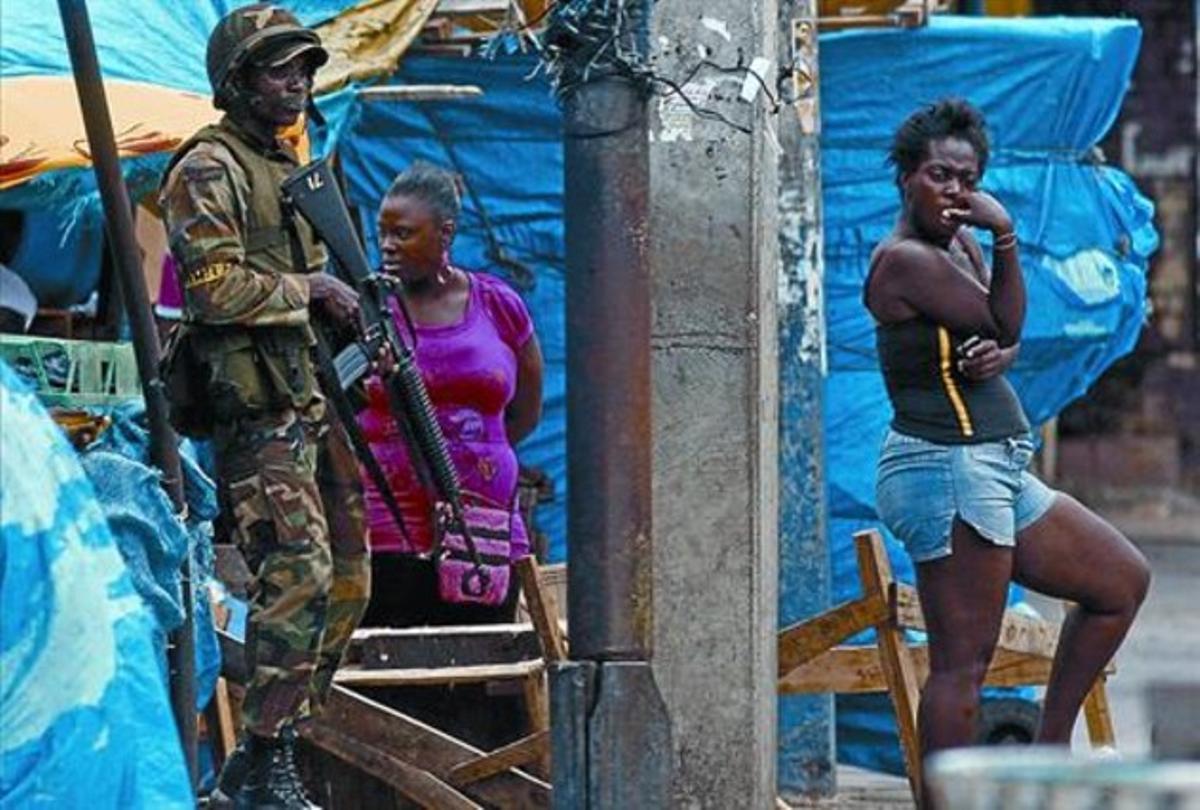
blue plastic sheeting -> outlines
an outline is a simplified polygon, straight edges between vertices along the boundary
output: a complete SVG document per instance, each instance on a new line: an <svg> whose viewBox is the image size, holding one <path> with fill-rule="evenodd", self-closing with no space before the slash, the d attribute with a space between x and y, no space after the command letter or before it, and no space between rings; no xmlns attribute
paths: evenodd
<svg viewBox="0 0 1200 810"><path fill-rule="evenodd" d="M185 763L170 709L164 668L154 642L158 626L153 613L137 592L75 453L35 397L8 366L0 362L0 412L5 420L0 440L0 724L0 806L30 808L99 807L144 808L193 808Z"/></svg>
<svg viewBox="0 0 1200 810"><path fill-rule="evenodd" d="M873 324L860 299L871 249L890 231L899 208L898 191L884 157L896 126L917 107L949 95L963 96L981 108L989 121L994 149L983 185L1005 203L1016 220L1030 305L1019 360L1009 375L1032 421L1043 422L1081 395L1108 365L1131 349L1144 322L1147 264L1159 241L1152 225L1152 206L1122 172L1095 163L1091 149L1115 121L1137 54L1141 32L1133 21L1081 19L1010 20L935 16L927 27L910 31L859 31L825 35L821 39L824 210L829 369L826 397L827 464L834 600L845 600L858 595L858 579L851 538L856 529L879 526L874 504L875 462L891 413L875 353ZM839 701L839 758L878 768L900 760L881 753L878 734L895 735L889 712L849 710L853 701ZM912 566L899 544L886 538L897 577L912 582Z"/></svg>
<svg viewBox="0 0 1200 810"><path fill-rule="evenodd" d="M208 95L208 80L204 68L208 35L223 15L248 3L243 0L194 0L185 4L165 0L89 0L86 4L101 68L105 77L135 81L142 81ZM67 75L72 72L57 2L13 2L0 5L0 30L5 31L0 49L0 78L31 75ZM291 10L307 25L318 24L357 4L352 0L275 0L275 4Z"/></svg>
<svg viewBox="0 0 1200 810"><path fill-rule="evenodd" d="M104 244L103 222L97 219L81 223L73 229L66 220L52 212L32 210L26 212L21 240L9 266L28 283L40 306L48 308L64 308L85 301L99 285Z"/></svg>
<svg viewBox="0 0 1200 810"><path fill-rule="evenodd" d="M407 59L390 83L476 84L485 90L482 97L433 103L362 102L356 122L339 149L352 203L359 208L372 261L377 260L376 217L379 204L396 173L418 158L461 172L474 195L465 193L452 259L466 268L488 271L514 282L518 279L488 258L488 241L480 206L505 252L532 271L533 289L519 289L531 312L545 359L543 416L537 430L518 447L522 463L542 468L555 480L556 502L538 507L538 525L549 534L552 559L565 560L565 356L562 206L561 116L544 77L529 79L538 63L529 57L505 57L492 61L424 57Z"/></svg>
<svg viewBox="0 0 1200 810"><path fill-rule="evenodd" d="M161 484L161 474L149 464L149 438L145 425L145 411L141 400L135 400L114 410L111 425L81 458L139 595L148 602L159 622L160 648L165 650L166 634L182 625L184 618L179 572L186 550L191 548L197 710L203 709L211 699L221 667L220 651L207 594L214 572L213 525L219 509L215 484L196 461L193 444L185 439L179 446L187 515L186 522L180 522Z"/></svg>

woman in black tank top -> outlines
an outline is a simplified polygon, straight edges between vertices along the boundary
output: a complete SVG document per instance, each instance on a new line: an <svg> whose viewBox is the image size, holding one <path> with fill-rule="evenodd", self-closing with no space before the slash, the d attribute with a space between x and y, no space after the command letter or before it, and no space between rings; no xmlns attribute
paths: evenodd
<svg viewBox="0 0 1200 810"><path fill-rule="evenodd" d="M1150 575L1144 556L1115 529L1069 496L1049 490L1026 471L1028 425L1016 396L1002 375L1016 355L1026 304L1013 220L998 199L978 189L990 147L981 114L964 100L945 100L915 112L898 128L890 154L903 202L895 230L875 251L864 290L864 302L876 320L880 360L896 416L881 459L877 502L884 522L906 545L915 562L917 584L929 631L930 673L922 694L918 720L922 754L973 743L982 684L997 641L1010 581L1076 604L1065 621L1045 697L1038 742L1068 744L1082 700L1126 634L1147 591ZM991 232L993 263L989 270L972 227Z"/></svg>

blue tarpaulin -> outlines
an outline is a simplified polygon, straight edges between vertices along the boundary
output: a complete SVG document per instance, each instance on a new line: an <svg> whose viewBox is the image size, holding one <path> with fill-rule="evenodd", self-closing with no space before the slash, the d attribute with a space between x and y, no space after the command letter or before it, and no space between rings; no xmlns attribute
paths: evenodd
<svg viewBox="0 0 1200 810"><path fill-rule="evenodd" d="M104 77L146 82L207 95L210 91L204 68L207 37L223 15L248 3L243 0L196 0L186 3L169 3L158 0L89 0L86 5ZM0 5L0 78L34 75L68 75L72 73L57 3L49 2L13 2ZM313 26L332 18L355 3L348 0L275 0L275 4L292 10L303 23Z"/></svg>
<svg viewBox="0 0 1200 810"><path fill-rule="evenodd" d="M898 190L884 156L895 128L913 109L948 95L963 96L984 111L990 125L993 151L982 186L996 195L1015 217L1030 304L1019 359L1009 375L1033 423L1044 422L1086 391L1107 366L1132 348L1144 321L1147 263L1157 246L1151 206L1126 175L1097 161L1093 148L1115 121L1137 55L1141 33L1135 21L1043 18L1015 20L934 16L927 27L909 31L866 30L825 35L821 37L822 156L829 364L826 392L826 453L834 600L841 601L858 596L858 577L851 539L854 531L878 525L874 504L875 462L891 413L875 353L873 324L860 299L871 249L890 231L899 208ZM894 728L881 700L839 699L839 756L847 761L896 769L902 766L894 746ZM886 538L897 577L912 582L912 566L899 544Z"/></svg>
<svg viewBox="0 0 1200 810"><path fill-rule="evenodd" d="M138 591L74 451L26 385L7 365L0 361L0 409L5 424L0 434L0 730L0 806L28 808L110 807L133 808L187 808L195 806L169 702L158 620L153 607Z"/></svg>

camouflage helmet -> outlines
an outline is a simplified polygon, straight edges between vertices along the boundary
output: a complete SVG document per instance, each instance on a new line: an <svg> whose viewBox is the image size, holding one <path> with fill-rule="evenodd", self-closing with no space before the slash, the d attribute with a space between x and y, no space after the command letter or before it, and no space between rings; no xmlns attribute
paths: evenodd
<svg viewBox="0 0 1200 810"><path fill-rule="evenodd" d="M307 52L318 67L328 61L328 55L315 31L302 25L290 11L269 3L257 3L234 10L221 19L212 32L207 43L206 63L208 76L216 104L220 109L227 105L230 81L247 62L263 60L268 65L279 65Z"/></svg>

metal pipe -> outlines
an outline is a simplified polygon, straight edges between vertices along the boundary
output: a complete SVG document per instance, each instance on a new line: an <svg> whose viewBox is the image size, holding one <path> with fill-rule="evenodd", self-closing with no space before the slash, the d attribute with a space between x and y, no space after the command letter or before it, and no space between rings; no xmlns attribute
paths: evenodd
<svg viewBox="0 0 1200 810"><path fill-rule="evenodd" d="M648 178L647 104L644 92L624 78L615 76L578 85L564 100L565 203L568 443L569 614L572 618L572 658L587 660L645 659L651 647L651 491L650 278L647 258Z"/></svg>
<svg viewBox="0 0 1200 810"><path fill-rule="evenodd" d="M179 453L176 436L168 421L166 403L158 373L160 348L134 234L131 202L124 182L85 0L57 0L105 217L107 234L132 335L148 421L150 461L163 473L162 484L177 514L185 510ZM194 668L194 647L190 557L186 555L181 570L181 590L185 611L184 625L172 634L169 660L172 703L193 787L197 777L197 719Z"/></svg>

